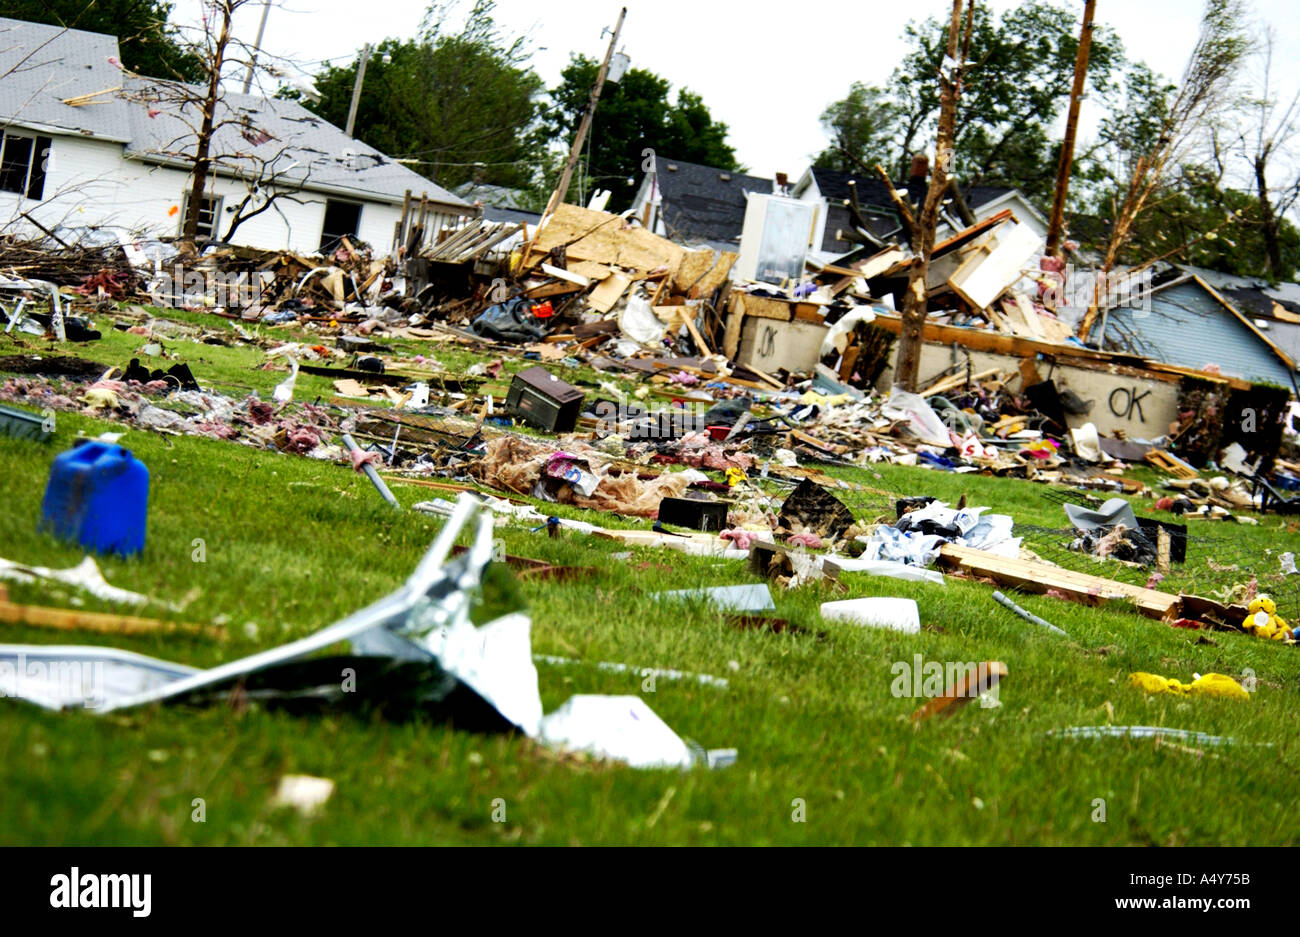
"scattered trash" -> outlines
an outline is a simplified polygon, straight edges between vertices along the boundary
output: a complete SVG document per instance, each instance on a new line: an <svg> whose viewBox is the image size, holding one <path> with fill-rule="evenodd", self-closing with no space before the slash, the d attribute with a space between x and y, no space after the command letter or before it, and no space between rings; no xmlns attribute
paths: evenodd
<svg viewBox="0 0 1300 937"><path fill-rule="evenodd" d="M517 373L512 381L506 403L508 412L545 431L556 433L566 433L574 430L584 397L583 391L561 380L539 366Z"/></svg>
<svg viewBox="0 0 1300 937"><path fill-rule="evenodd" d="M376 489L385 500L399 511L402 507L378 473L374 465L357 445L349 434L343 433L341 437L353 460L353 466L355 471L363 471Z"/></svg>
<svg viewBox="0 0 1300 937"><path fill-rule="evenodd" d="M1146 672L1135 672L1130 674L1130 682L1136 687L1148 693L1168 693L1184 695L1201 695L1249 701L1251 695L1232 678L1222 674L1210 673L1203 675L1195 675L1192 683L1184 684L1177 680Z"/></svg>
<svg viewBox="0 0 1300 937"><path fill-rule="evenodd" d="M53 438L54 434L49 420L39 415L12 408L0 406L0 433L14 438L45 442Z"/></svg>
<svg viewBox="0 0 1300 937"><path fill-rule="evenodd" d="M237 698L308 714L332 707L382 713L393 720L420 714L450 720L460 729L493 732L518 730L533 738L587 748L606 757L628 757L634 764L719 765L734 759L734 753L698 757L637 698L581 697L543 732L543 709L529 643L530 619L524 612L505 610L513 603L509 573L493 573L493 520L475 496L463 493L437 537L404 585L393 593L305 638L204 670L108 648L25 645L0 645L0 679L10 678L12 696L54 710L81 708L103 714L161 702L202 705L226 702L238 686ZM476 521L472 547L451 559L454 541L471 521ZM43 664L38 672L57 676L49 681L18 680L12 675L29 671L31 662ZM352 655L321 657L310 656L342 641L352 643ZM95 679L69 681L62 676L68 663ZM498 615L478 627L471 620L490 606Z"/></svg>
<svg viewBox="0 0 1300 937"><path fill-rule="evenodd" d="M1024 609L999 591L993 591L993 599L1022 618L1062 636L1069 637L1065 631Z"/></svg>
<svg viewBox="0 0 1300 937"><path fill-rule="evenodd" d="M1046 735L1067 738L1090 739L1109 738L1130 738L1135 739L1158 738L1167 738L1199 745L1216 746L1236 744L1236 740L1230 737L1218 736L1191 730L1162 727L1140 726L1102 725L1100 726L1080 726L1057 730L1049 730ZM1260 743L1270 747L1272 743Z"/></svg>
<svg viewBox="0 0 1300 937"><path fill-rule="evenodd" d="M305 815L315 814L331 797L335 788L334 782L330 779L304 775L286 775L281 777L276 791L269 804L274 808L293 808Z"/></svg>
<svg viewBox="0 0 1300 937"><path fill-rule="evenodd" d="M678 601L704 601L725 612L758 612L776 609L768 586L762 583L747 585L725 586L697 589L678 590L651 594L651 599Z"/></svg>
<svg viewBox="0 0 1300 937"><path fill-rule="evenodd" d="M82 589L103 600L127 604L142 605L152 601L148 596L111 586L104 578L93 558L87 556L75 567L63 571L40 566L27 566L0 557L0 577L14 581L29 582L42 578L56 581Z"/></svg>
<svg viewBox="0 0 1300 937"><path fill-rule="evenodd" d="M688 769L698 765L722 767L735 762L735 750L702 751L689 745L661 720L639 696L608 696L576 695L541 721L539 739L549 745L571 751L584 751L596 757L624 762L636 768L673 768Z"/></svg>
<svg viewBox="0 0 1300 937"><path fill-rule="evenodd" d="M913 599L886 597L866 597L822 603L820 607L820 615L827 621L842 621L858 625L896 630L906 634L919 634L921 629L918 606Z"/></svg>

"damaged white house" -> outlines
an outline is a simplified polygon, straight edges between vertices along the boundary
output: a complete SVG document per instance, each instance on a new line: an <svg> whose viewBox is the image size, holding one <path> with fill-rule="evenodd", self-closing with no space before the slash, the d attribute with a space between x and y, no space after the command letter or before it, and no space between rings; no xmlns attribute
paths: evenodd
<svg viewBox="0 0 1300 937"><path fill-rule="evenodd" d="M199 107L193 103L183 108L150 81L122 71L116 37L0 17L0 233L35 235L39 230L72 241L85 229L101 229L127 237L180 235L190 187L190 160L197 139L190 128ZM432 230L478 212L472 205L289 100L224 93L211 152L216 159L198 224L198 236L263 248L313 252L347 234L385 251L391 248L407 194L428 197Z"/></svg>

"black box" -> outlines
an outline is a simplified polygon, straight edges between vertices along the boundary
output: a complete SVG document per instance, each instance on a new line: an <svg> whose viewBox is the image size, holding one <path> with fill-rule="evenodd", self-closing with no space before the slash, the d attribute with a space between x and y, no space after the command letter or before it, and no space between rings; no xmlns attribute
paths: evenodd
<svg viewBox="0 0 1300 937"><path fill-rule="evenodd" d="M658 511L658 519L660 523L705 531L721 531L726 527L729 502L721 501L709 501L686 498L665 497L661 500Z"/></svg>
<svg viewBox="0 0 1300 937"><path fill-rule="evenodd" d="M582 391L552 375L539 365L521 372L513 378L507 397L506 406L509 413L540 429L556 433L568 433L575 428L584 398Z"/></svg>

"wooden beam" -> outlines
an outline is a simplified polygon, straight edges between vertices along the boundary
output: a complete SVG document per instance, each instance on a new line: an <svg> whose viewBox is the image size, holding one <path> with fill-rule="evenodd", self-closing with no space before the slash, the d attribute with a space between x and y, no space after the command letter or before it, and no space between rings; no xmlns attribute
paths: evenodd
<svg viewBox="0 0 1300 937"><path fill-rule="evenodd" d="M224 627L212 625L190 624L171 622L134 616L18 604L0 600L0 621L67 631L78 630L107 634L130 635L182 632L198 634L221 638L225 637Z"/></svg>
<svg viewBox="0 0 1300 937"><path fill-rule="evenodd" d="M1141 614L1158 619L1175 618L1182 604L1179 596L1139 587L1113 580L1081 573L1048 564L1008 558L986 551L946 544L940 548L940 561L978 576L989 577L1002 584L1040 593L1053 589L1086 604L1094 605L1111 598L1132 603Z"/></svg>

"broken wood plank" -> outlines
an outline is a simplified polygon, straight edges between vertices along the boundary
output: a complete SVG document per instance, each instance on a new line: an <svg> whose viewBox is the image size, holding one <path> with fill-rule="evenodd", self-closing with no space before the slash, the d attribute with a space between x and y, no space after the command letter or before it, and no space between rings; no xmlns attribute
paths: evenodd
<svg viewBox="0 0 1300 937"><path fill-rule="evenodd" d="M548 263L541 263L540 268L543 272L552 277L570 282L584 288L590 286L591 280L587 277L577 273L562 269Z"/></svg>
<svg viewBox="0 0 1300 937"><path fill-rule="evenodd" d="M967 668L962 676L943 696L932 699L912 713L911 721L918 721L929 718L937 714L952 715L959 708L995 686L1009 674L1005 663L998 661L990 661L978 663L973 670Z"/></svg>
<svg viewBox="0 0 1300 937"><path fill-rule="evenodd" d="M594 310L603 314L609 312L622 297L633 281L622 273L613 273L596 287L587 298L587 305Z"/></svg>
<svg viewBox="0 0 1300 937"><path fill-rule="evenodd" d="M1044 563L1013 559L986 551L946 544L940 548L940 561L976 575L989 577L1002 584L1018 587L1035 593L1056 590L1086 604L1097 604L1110 598L1131 602L1141 614L1158 619L1176 617L1181 603L1179 596L1139 587L1113 580L1081 573Z"/></svg>
<svg viewBox="0 0 1300 937"><path fill-rule="evenodd" d="M171 622L134 616L18 604L0 600L0 621L63 630L80 630L108 634L132 635L183 632L225 638L225 632L221 626Z"/></svg>

